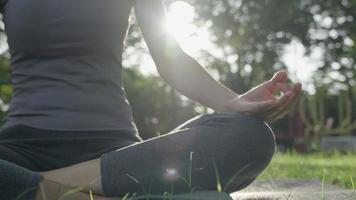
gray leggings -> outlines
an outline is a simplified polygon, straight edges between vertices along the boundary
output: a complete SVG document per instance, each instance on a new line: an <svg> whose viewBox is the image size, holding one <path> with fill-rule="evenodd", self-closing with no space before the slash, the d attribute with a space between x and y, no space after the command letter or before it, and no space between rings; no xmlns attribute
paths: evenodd
<svg viewBox="0 0 356 200"><path fill-rule="evenodd" d="M103 190L105 195L119 197L128 193L142 195L147 193L160 195L164 192L183 193L195 190L217 190L220 184L224 192L231 192L244 188L254 180L266 167L270 161L275 149L275 140L271 129L262 121L237 113L226 113L222 114L211 114L197 116L178 127L166 135L130 145L105 154L101 156L101 169ZM15 199L20 194L29 189L33 190L26 199L33 199L34 193L41 176L28 168L46 168L47 166L36 165L44 158L48 163L48 158L35 156L22 156L31 149L24 151L23 145L11 145L12 140L3 140L3 147L14 147L21 152L5 148L0 153L0 175L0 199ZM5 139L8 132L3 132L3 136ZM60 161L60 165L68 161Z"/></svg>
<svg viewBox="0 0 356 200"><path fill-rule="evenodd" d="M260 120L237 113L223 113L221 114L210 114L197 116L181 125L166 135L134 144L116 151L104 154L101 158L101 169L104 194L108 196L123 196L127 193L140 195L145 194L161 194L165 191L176 193L188 192L192 190L217 190L220 184L224 192L231 192L244 188L254 180L266 167L270 161L275 151L275 139L273 133L267 124Z"/></svg>

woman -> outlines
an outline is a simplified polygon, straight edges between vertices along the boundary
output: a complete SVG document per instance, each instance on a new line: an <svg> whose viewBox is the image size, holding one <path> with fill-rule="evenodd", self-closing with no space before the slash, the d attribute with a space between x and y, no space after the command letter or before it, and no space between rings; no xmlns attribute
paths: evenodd
<svg viewBox="0 0 356 200"><path fill-rule="evenodd" d="M24 199L55 199L69 189L81 187L74 199L88 199L90 190L96 195L96 199L144 193L161 194L165 191L170 191L174 183L174 193L185 192L195 187L207 190L216 190L216 171L219 171L219 180L226 191L231 192L245 187L255 179L267 166L274 152L275 144L273 133L263 121L271 121L283 117L291 108L299 96L301 89L301 84L287 85L287 72L281 70L271 79L241 95L235 93L216 81L192 58L183 52L175 40L161 28L165 13L160 0L108 0L104 1L92 0L81 1L65 0L2 0L2 10L11 56L14 93L8 116L0 132L0 170L1 178L0 199L14 199L25 191ZM215 110L216 114L200 115L184 123L166 135L145 141L140 138L132 118L131 110L121 84L121 56L128 25L128 18L133 7L143 34L160 75L173 87L186 96ZM284 94L278 98L274 96L278 90Z"/></svg>

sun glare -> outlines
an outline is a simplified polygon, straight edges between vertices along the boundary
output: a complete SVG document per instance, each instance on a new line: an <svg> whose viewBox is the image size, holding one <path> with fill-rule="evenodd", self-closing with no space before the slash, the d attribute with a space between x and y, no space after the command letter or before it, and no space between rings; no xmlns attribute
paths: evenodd
<svg viewBox="0 0 356 200"><path fill-rule="evenodd" d="M194 24L195 8L187 2L181 1L175 1L169 5L167 15L167 20L164 26L169 33L175 37L182 47L185 50L189 53L196 54L199 50L204 49L208 49L211 43L209 39L209 33L206 27L198 27Z"/></svg>
<svg viewBox="0 0 356 200"><path fill-rule="evenodd" d="M176 1L169 6L167 16L167 20L165 26L165 27L167 31L178 39L181 39L189 36L189 35L195 28L193 24L192 24L195 12L193 7L189 4L185 2L181 1Z"/></svg>
<svg viewBox="0 0 356 200"><path fill-rule="evenodd" d="M201 50L214 51L215 47L210 39L210 34L206 26L199 27L194 24L194 18L196 14L195 8L190 4L186 2L182 1L176 1L168 5L167 10L167 17L165 23L163 24L163 28L176 39L179 43L182 49L187 53L200 61L202 56L201 54ZM151 70L154 69L154 62L150 56L145 55L140 67L140 70L145 74L157 74L156 70Z"/></svg>

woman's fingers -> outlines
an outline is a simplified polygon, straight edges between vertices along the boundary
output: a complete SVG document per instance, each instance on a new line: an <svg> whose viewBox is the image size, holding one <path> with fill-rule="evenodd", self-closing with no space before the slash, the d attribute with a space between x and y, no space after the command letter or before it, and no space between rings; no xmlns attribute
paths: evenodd
<svg viewBox="0 0 356 200"><path fill-rule="evenodd" d="M268 113L265 114L270 115L276 112L277 112L283 108L287 105L289 104L292 99L294 94L292 94L294 93L289 91L287 92L278 98L278 99L275 105L268 110Z"/></svg>
<svg viewBox="0 0 356 200"><path fill-rule="evenodd" d="M284 94L278 99L276 104L268 110L265 111L260 113L260 116L267 120L273 118L286 110L288 110L288 105L290 105L294 98L294 93L290 91L288 91L288 92Z"/></svg>
<svg viewBox="0 0 356 200"><path fill-rule="evenodd" d="M286 104L283 106L282 106L277 110L267 117L269 120L273 120L274 121L279 119L286 115L295 105L298 101L301 91L301 85L302 84L298 83L293 87L293 96L291 100Z"/></svg>
<svg viewBox="0 0 356 200"><path fill-rule="evenodd" d="M271 115L272 114L283 105L288 104L290 98L292 93L290 92L285 93L287 94L282 95L280 99L276 100L275 99L265 100L267 101L254 102L246 101L248 102L244 105L243 106L245 109L245 111L242 111L246 114L251 115L261 118L266 119L266 117Z"/></svg>
<svg viewBox="0 0 356 200"><path fill-rule="evenodd" d="M240 104L240 108L241 107L238 111L248 115L259 117L261 117L260 113L263 113L272 108L277 103L273 100L266 100L268 101L253 102L249 101L245 101L245 102Z"/></svg>
<svg viewBox="0 0 356 200"><path fill-rule="evenodd" d="M289 84L285 83L277 83L276 86L276 91L280 91L284 93L286 93L292 91L293 91L293 89Z"/></svg>
<svg viewBox="0 0 356 200"><path fill-rule="evenodd" d="M276 112L269 116L267 118L268 121L271 122L278 120L282 118L290 112L291 108L293 108L297 101L297 97L296 99L294 99L287 105L282 109L277 112Z"/></svg>
<svg viewBox="0 0 356 200"><path fill-rule="evenodd" d="M294 93L298 96L301 94L302 88L302 84L300 83L296 83L293 88Z"/></svg>
<svg viewBox="0 0 356 200"><path fill-rule="evenodd" d="M238 106L238 110L246 114L261 118L268 121L278 119L286 115L289 111L295 104L301 92L301 84L297 83L293 87L285 82L288 78L288 74L284 71L280 71L270 80L259 86L251 90L239 100ZM283 92L282 94L278 99L273 94L277 91Z"/></svg>
<svg viewBox="0 0 356 200"><path fill-rule="evenodd" d="M270 80L263 83L262 85L271 92L274 93L275 93L276 90L278 90L278 85L283 84L288 80L288 74L287 72L283 70L276 73Z"/></svg>
<svg viewBox="0 0 356 200"><path fill-rule="evenodd" d="M294 99L288 106L287 109L284 109L282 110L278 113L272 116L268 117L268 121L271 122L273 122L282 118L286 115L291 111L294 106L295 108L296 103L297 103L299 98Z"/></svg>
<svg viewBox="0 0 356 200"><path fill-rule="evenodd" d="M264 112L268 110L269 110L276 105L276 102L273 100L266 100L268 101L256 102L251 105L252 112L257 113Z"/></svg>

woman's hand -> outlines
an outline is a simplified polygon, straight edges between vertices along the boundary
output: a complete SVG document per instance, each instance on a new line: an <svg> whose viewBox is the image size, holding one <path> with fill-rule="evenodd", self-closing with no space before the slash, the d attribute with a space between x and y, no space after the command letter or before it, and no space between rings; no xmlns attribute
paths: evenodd
<svg viewBox="0 0 356 200"><path fill-rule="evenodd" d="M296 103L301 92L302 85L298 83L294 85L290 85L287 83L288 75L287 71L280 71L275 74L271 80L267 81L245 93L230 101L225 104L226 110L230 112L239 112L261 118L269 122L277 120L285 116ZM281 96L276 96L277 92L282 92Z"/></svg>

